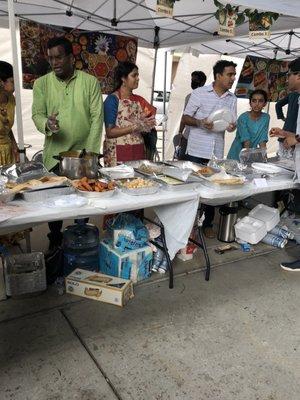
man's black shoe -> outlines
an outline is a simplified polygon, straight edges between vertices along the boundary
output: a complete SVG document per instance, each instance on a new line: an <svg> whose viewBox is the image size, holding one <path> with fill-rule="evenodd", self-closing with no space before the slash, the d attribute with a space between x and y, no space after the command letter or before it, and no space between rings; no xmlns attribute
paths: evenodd
<svg viewBox="0 0 300 400"><path fill-rule="evenodd" d="M280 264L281 268L287 271L291 271L298 272L296 271L300 272L300 260L297 260L293 262L284 262Z"/></svg>

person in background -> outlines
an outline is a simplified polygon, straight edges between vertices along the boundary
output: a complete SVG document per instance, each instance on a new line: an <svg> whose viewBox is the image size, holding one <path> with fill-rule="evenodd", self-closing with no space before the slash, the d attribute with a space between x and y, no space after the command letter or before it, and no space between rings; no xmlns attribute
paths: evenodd
<svg viewBox="0 0 300 400"><path fill-rule="evenodd" d="M270 137L278 137L283 139L283 146L286 148L290 148L295 147L295 168L297 176L298 182L300 179L300 111L299 113L300 105L300 96L298 99L298 113L296 127L296 134L277 127L270 130ZM297 58L289 64L288 80L289 90L294 91L300 94L300 58ZM281 262L281 268L288 271L300 271L300 259L292 262Z"/></svg>
<svg viewBox="0 0 300 400"><path fill-rule="evenodd" d="M35 81L33 90L32 118L38 131L45 135L43 154L43 160L46 167L49 171L59 174L59 163L52 157L64 151L85 149L88 151L99 152L101 140L103 121L103 106L100 85L96 78L82 71L76 70L74 66L75 62L73 54L72 44L64 37L50 39L47 45L47 53L52 72L45 75ZM49 249L53 249L61 244L62 238L62 220L49 223L50 232L48 236L50 243Z"/></svg>
<svg viewBox="0 0 300 400"><path fill-rule="evenodd" d="M185 159L196 163L207 164L214 153L219 158L224 158L224 132L213 132L213 122L208 121L209 115L213 112L223 108L229 109L236 120L237 97L229 91L234 83L236 75L236 64L231 61L221 60L216 63L213 68L214 80L212 84L195 89L192 93L183 114L183 124L190 126L190 128ZM214 207L210 206L205 206L205 218L203 224L203 230L206 237L210 238L214 238L215 234L212 228L215 211ZM230 123L227 128L227 131L232 132L236 127L235 123Z"/></svg>
<svg viewBox="0 0 300 400"><path fill-rule="evenodd" d="M250 94L249 101L251 110L240 115L237 121L237 127L236 136L226 157L229 159L239 160L240 151L244 148L266 148L266 144L268 140L268 131L270 119L269 114L262 112L267 102L267 93L263 90L257 89Z"/></svg>
<svg viewBox="0 0 300 400"><path fill-rule="evenodd" d="M298 103L299 93L297 92L291 92L285 97L277 102L275 106L277 118L282 120L284 121L283 130L288 131L294 133L296 132L298 112ZM288 105L286 117L285 116L283 112L283 106ZM283 140L279 138L279 141L283 141Z"/></svg>
<svg viewBox="0 0 300 400"><path fill-rule="evenodd" d="M190 127L183 122L183 116L181 119L179 130L179 134L181 134L180 143L180 150L178 155L178 159L183 160L185 159L185 156L188 138ZM192 90L194 90L205 85L207 77L206 76L204 72L200 71L194 71L191 75L191 86ZM184 106L185 109L191 95L191 93L186 96Z"/></svg>
<svg viewBox="0 0 300 400"><path fill-rule="evenodd" d="M147 135L155 125L155 118L156 108L149 104L143 97L133 94L133 90L138 89L139 79L139 73L138 68L134 63L128 62L123 62L118 65L115 72L115 90L105 99L104 106L104 115L106 134L103 147L104 155L104 161L106 166L115 166L118 162L122 162L143 159L145 158L145 146L143 134Z"/></svg>
<svg viewBox="0 0 300 400"><path fill-rule="evenodd" d="M0 155L0 164L2 165L14 163L20 160L19 156L18 147L12 131L12 127L14 123L15 106L14 89L13 69L12 65L4 61L0 61L0 92L2 92L2 98L4 101L5 107L2 102L1 120ZM3 125L3 120L7 121Z"/></svg>

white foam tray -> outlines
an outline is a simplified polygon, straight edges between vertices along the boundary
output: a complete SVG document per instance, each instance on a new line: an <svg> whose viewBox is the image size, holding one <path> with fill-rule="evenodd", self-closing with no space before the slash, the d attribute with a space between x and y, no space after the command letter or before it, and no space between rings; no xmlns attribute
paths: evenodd
<svg viewBox="0 0 300 400"><path fill-rule="evenodd" d="M249 212L249 216L265 223L267 231L269 231L273 229L280 221L280 217L279 210L275 208L269 207L263 204L259 204L253 209Z"/></svg>
<svg viewBox="0 0 300 400"><path fill-rule="evenodd" d="M254 218L247 216L236 223L234 227L235 231L236 238L251 244L256 244L262 240L267 233L266 226L264 222Z"/></svg>

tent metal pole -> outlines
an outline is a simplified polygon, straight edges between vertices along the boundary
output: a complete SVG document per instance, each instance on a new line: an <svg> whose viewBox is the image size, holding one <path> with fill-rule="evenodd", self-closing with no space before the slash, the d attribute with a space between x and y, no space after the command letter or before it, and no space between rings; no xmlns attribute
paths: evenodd
<svg viewBox="0 0 300 400"><path fill-rule="evenodd" d="M17 41L16 32L16 28L14 6L14 0L8 0L9 27L11 40L13 60L13 70L15 90L16 106L16 121L17 125L18 145L20 152L20 161L25 162L24 142L23 129L22 113L21 98L21 91L20 72L18 58Z"/></svg>
<svg viewBox="0 0 300 400"><path fill-rule="evenodd" d="M153 71L152 75L152 79L151 96L151 103L153 106L154 96L154 91L155 81L156 71L157 57L158 49L156 46L155 50L154 57Z"/></svg>
<svg viewBox="0 0 300 400"><path fill-rule="evenodd" d="M166 115L166 90L167 72L167 67L168 53L166 50L165 54L164 65L164 79L163 98L163 113L165 117ZM165 141L166 127L166 123L164 120L163 124L162 135L163 135L162 139L163 143L162 144L162 160L165 161Z"/></svg>

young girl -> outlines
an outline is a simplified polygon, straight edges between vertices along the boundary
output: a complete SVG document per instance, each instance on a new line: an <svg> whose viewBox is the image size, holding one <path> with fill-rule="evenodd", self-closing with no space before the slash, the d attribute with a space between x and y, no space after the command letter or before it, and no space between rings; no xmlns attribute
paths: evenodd
<svg viewBox="0 0 300 400"><path fill-rule="evenodd" d="M268 140L268 130L270 119L269 114L262 112L267 102L267 93L263 90L258 89L253 91L250 95L249 101L251 110L240 115L237 121L237 127L236 136L232 144L227 157L229 159L239 160L240 151L244 148L266 148L266 144Z"/></svg>

